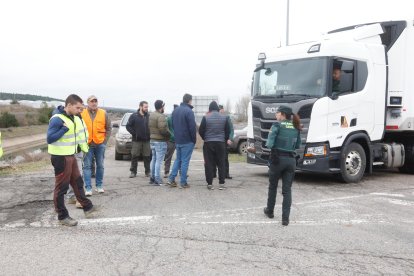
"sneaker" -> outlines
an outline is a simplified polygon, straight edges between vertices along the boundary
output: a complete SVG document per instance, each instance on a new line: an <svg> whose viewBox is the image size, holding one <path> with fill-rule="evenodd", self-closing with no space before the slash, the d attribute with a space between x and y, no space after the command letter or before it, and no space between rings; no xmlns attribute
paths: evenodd
<svg viewBox="0 0 414 276"><path fill-rule="evenodd" d="M85 196L89 196L87 197L92 196L92 190L86 190L85 192Z"/></svg>
<svg viewBox="0 0 414 276"><path fill-rule="evenodd" d="M223 184L219 184L219 190L225 190L226 188L227 187Z"/></svg>
<svg viewBox="0 0 414 276"><path fill-rule="evenodd" d="M182 184L182 188L188 188L191 186L187 183L183 185Z"/></svg>
<svg viewBox="0 0 414 276"><path fill-rule="evenodd" d="M228 175L224 178L229 179L231 179L234 178L229 175Z"/></svg>
<svg viewBox="0 0 414 276"><path fill-rule="evenodd" d="M274 213L270 211L266 206L264 209L264 213L267 217L272 218L274 218Z"/></svg>
<svg viewBox="0 0 414 276"><path fill-rule="evenodd" d="M135 178L137 174L133 172L131 172L129 178Z"/></svg>
<svg viewBox="0 0 414 276"><path fill-rule="evenodd" d="M70 217L68 217L62 220L59 220L59 224L63 225L64 226L75 226L79 223L78 222Z"/></svg>
<svg viewBox="0 0 414 276"><path fill-rule="evenodd" d="M84 214L86 218L93 218L96 214L97 211L99 211L98 207L95 205L93 205L91 209L87 211L84 211Z"/></svg>
<svg viewBox="0 0 414 276"><path fill-rule="evenodd" d="M177 187L177 184L174 180L170 181L169 179L167 183L171 188L176 187Z"/></svg>
<svg viewBox="0 0 414 276"><path fill-rule="evenodd" d="M100 188L96 188L96 191L101 194L102 193L106 192L105 191L101 186Z"/></svg>
<svg viewBox="0 0 414 276"><path fill-rule="evenodd" d="M69 197L71 198L67 198L67 203L70 204L75 204L77 202L75 197Z"/></svg>
<svg viewBox="0 0 414 276"><path fill-rule="evenodd" d="M155 182L155 178L151 177L150 178L149 184L154 184Z"/></svg>
<svg viewBox="0 0 414 276"><path fill-rule="evenodd" d="M207 185L207 189L210 190L214 190L214 189L213 185Z"/></svg>
<svg viewBox="0 0 414 276"><path fill-rule="evenodd" d="M80 202L76 200L76 205L75 203L76 208L81 209L83 209L83 207L80 203Z"/></svg>
<svg viewBox="0 0 414 276"><path fill-rule="evenodd" d="M282 225L284 226L288 226L289 222L289 218L282 218Z"/></svg>
<svg viewBox="0 0 414 276"><path fill-rule="evenodd" d="M146 173L145 174L146 177L150 177L150 173L148 172Z"/></svg>

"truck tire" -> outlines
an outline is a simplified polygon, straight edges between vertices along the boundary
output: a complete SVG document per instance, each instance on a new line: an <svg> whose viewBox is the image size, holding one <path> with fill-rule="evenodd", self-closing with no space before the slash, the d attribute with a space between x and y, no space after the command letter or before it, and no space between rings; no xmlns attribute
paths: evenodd
<svg viewBox="0 0 414 276"><path fill-rule="evenodd" d="M404 166L399 168L399 171L403 173L410 174L414 174L414 144L404 144L405 152L405 159Z"/></svg>
<svg viewBox="0 0 414 276"><path fill-rule="evenodd" d="M340 160L341 164L341 173L340 175L343 181L347 183L359 182L363 176L365 171L366 165L366 156L365 152L363 148L360 144L356 143L350 143L344 150Z"/></svg>
<svg viewBox="0 0 414 276"><path fill-rule="evenodd" d="M242 155L246 155L247 153L247 141L243 141L239 143L238 148L238 153Z"/></svg>
<svg viewBox="0 0 414 276"><path fill-rule="evenodd" d="M115 160L123 160L123 155L119 153L115 150Z"/></svg>

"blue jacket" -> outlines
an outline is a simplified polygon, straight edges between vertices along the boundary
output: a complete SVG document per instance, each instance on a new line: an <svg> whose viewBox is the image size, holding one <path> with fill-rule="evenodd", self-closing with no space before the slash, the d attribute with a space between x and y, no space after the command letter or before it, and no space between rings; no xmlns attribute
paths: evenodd
<svg viewBox="0 0 414 276"><path fill-rule="evenodd" d="M69 129L65 126L64 127L64 122L58 117L54 117L50 120L47 132L47 144L51 144L55 142L61 138ZM52 112L52 116L56 114L63 114L65 115L73 121L75 121L74 120L73 116L68 116L64 110L64 107L60 105Z"/></svg>
<svg viewBox="0 0 414 276"><path fill-rule="evenodd" d="M194 113L191 109L194 107L186 103L181 103L179 107L174 110L172 114L172 124L174 132L175 144L181 144L196 143L196 125Z"/></svg>

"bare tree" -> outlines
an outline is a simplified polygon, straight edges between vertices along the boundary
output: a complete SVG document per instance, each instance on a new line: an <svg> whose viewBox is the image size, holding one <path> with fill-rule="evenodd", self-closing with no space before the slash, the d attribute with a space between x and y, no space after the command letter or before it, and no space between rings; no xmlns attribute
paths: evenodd
<svg viewBox="0 0 414 276"><path fill-rule="evenodd" d="M237 103L236 102L235 110L238 117L238 121L242 122L246 122L248 117L248 106L250 101L250 97L249 95L245 95L240 98L239 99Z"/></svg>

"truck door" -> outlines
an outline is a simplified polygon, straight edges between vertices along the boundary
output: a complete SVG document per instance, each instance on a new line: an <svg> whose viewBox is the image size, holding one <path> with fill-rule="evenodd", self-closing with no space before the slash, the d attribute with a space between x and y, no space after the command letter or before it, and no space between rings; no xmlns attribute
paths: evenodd
<svg viewBox="0 0 414 276"><path fill-rule="evenodd" d="M338 147L342 146L344 140L349 133L361 129L371 133L374 123L374 101L367 96L363 89L365 85L367 76L367 68L366 63L353 60L337 58L332 61L332 78L330 95L328 107L328 116L327 125L328 138L330 143L330 147Z"/></svg>

